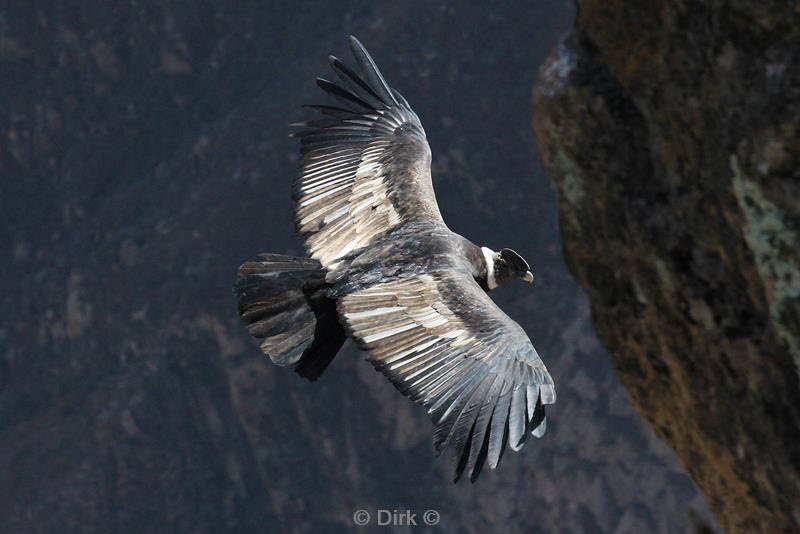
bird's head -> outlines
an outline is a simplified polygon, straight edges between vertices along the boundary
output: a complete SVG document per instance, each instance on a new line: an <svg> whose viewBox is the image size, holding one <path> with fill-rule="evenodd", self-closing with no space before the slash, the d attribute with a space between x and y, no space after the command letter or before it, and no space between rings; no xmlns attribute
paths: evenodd
<svg viewBox="0 0 800 534"><path fill-rule="evenodd" d="M487 285L489 289L493 289L510 280L517 279L532 283L534 279L533 275L527 262L517 253L511 249L505 248L498 252L493 251L487 247L482 247L487 266Z"/></svg>

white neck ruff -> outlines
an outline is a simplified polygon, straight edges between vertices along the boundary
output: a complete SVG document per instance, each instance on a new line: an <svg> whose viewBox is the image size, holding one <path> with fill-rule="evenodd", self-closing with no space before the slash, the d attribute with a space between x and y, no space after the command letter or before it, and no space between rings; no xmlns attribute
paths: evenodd
<svg viewBox="0 0 800 534"><path fill-rule="evenodd" d="M494 264L496 257L496 253L492 250L487 247L481 247L486 262L487 268L487 287L490 289L495 289L498 285L496 281L494 269Z"/></svg>

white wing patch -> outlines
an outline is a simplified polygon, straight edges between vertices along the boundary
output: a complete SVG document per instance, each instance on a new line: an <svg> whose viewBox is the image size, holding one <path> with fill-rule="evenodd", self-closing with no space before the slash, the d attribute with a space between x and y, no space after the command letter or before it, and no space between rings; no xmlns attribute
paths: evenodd
<svg viewBox="0 0 800 534"><path fill-rule="evenodd" d="M345 296L342 300L342 309L348 310L343 313L353 331L367 344L416 328L423 330L411 337L434 335L441 340L450 340L458 337L465 333L460 320L440 300L433 277L429 275L423 275L418 277L387 283ZM426 348L436 342L435 338L433 342L425 341L417 345L411 344L408 350L412 352ZM349 311L363 308L369 308L364 311Z"/></svg>
<svg viewBox="0 0 800 534"><path fill-rule="evenodd" d="M370 351L370 358L373 362L388 365L391 371L401 373L415 384L428 377L425 373L446 358L450 357L453 349L469 344L474 338L468 334L461 320L442 302L434 278L428 274L416 277L387 283L345 296L340 302L340 309L354 335L363 342Z"/></svg>
<svg viewBox="0 0 800 534"><path fill-rule="evenodd" d="M297 201L297 219L301 233L315 232L306 241L311 257L320 261L323 266L327 267L350 252L366 245L376 236L398 225L400 221L400 216L390 201L384 165L381 161L387 150L390 141L385 137L379 137L367 144L363 151L348 149L333 153L330 158L319 162L312 160L302 168L300 180L300 195Z"/></svg>
<svg viewBox="0 0 800 534"><path fill-rule="evenodd" d="M345 296L340 300L339 309L356 338L360 340L370 352L370 359L373 363L388 365L390 370L401 374L411 387L420 385L442 369L437 366L447 359L453 358L453 353L478 342L474 336L470 335L465 324L444 303L438 291L436 281L430 274L386 283ZM432 399L446 384L433 380L425 389L425 401ZM484 357L491 357L494 351L487 347Z"/></svg>

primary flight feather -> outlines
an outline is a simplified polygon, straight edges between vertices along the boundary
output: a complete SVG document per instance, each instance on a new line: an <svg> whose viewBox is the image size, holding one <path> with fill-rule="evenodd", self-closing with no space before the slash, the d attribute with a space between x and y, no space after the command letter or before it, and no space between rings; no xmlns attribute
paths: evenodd
<svg viewBox="0 0 800 534"><path fill-rule="evenodd" d="M368 360L406 396L426 407L435 425L434 448L437 455L450 443L456 448L455 481L466 471L473 482L487 461L492 469L498 465L507 444L515 451L522 447L529 432L540 438L546 429L545 406L556 401L552 379L523 329L496 306L486 293L509 280L534 281L526 261L509 248L496 252L476 245L452 231L444 224L435 198L430 171L431 154L421 122L404 98L387 84L368 52L355 37L349 38L359 74L331 55L331 66L339 82L317 79L318 86L337 100L339 105L310 106L325 117L298 124L301 158L293 189L295 222L310 258L266 254L240 267L235 289L240 314L253 335L264 339L260 347L278 365L292 365L299 374L313 381L321 375L349 335L367 354Z"/></svg>

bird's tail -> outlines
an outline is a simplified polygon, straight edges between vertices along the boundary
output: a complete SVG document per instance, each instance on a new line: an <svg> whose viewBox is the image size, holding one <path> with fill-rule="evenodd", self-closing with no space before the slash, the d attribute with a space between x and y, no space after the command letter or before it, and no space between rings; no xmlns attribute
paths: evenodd
<svg viewBox="0 0 800 534"><path fill-rule="evenodd" d="M326 297L325 271L317 260L272 254L262 254L259 261L249 261L240 266L234 290L237 300L239 313L253 336L264 339L260 348L277 364L282 366L293 365L297 373L310 380L315 380L321 375L338 352L346 337L338 318L335 301Z"/></svg>

